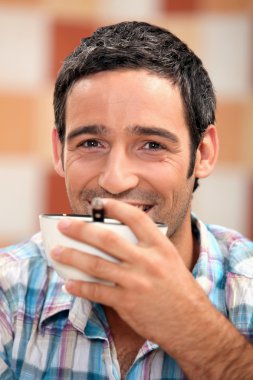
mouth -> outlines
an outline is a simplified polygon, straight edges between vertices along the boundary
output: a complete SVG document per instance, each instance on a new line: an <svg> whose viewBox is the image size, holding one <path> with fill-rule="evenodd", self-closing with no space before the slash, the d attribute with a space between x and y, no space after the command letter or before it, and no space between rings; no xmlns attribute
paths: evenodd
<svg viewBox="0 0 253 380"><path fill-rule="evenodd" d="M135 207L136 207L142 211L146 213L150 213L148 212L156 205L152 204L141 204L133 202L127 201L122 200L122 202L126 203ZM91 201L88 201L90 208L91 206Z"/></svg>
<svg viewBox="0 0 253 380"><path fill-rule="evenodd" d="M132 204L133 206L138 208L144 212L147 213L154 207L154 205L150 205L140 204L141 205L136 204Z"/></svg>

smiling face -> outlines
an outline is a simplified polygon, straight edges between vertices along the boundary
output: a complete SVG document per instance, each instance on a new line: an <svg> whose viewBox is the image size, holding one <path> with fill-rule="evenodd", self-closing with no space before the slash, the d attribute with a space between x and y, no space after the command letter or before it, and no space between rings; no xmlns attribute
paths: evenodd
<svg viewBox="0 0 253 380"><path fill-rule="evenodd" d="M201 153L197 151L194 174L188 179L188 172L190 163L191 145L188 128L185 121L182 101L178 88L165 79L144 70L123 70L102 72L79 80L73 87L68 96L66 106L66 126L65 143L63 148L55 132L54 139L56 168L59 174L65 177L69 200L74 213L87 214L91 212L90 204L93 197L112 197L139 206L155 221L167 223L170 236L190 226L190 207L195 176L201 161ZM63 157L63 166L60 158Z"/></svg>

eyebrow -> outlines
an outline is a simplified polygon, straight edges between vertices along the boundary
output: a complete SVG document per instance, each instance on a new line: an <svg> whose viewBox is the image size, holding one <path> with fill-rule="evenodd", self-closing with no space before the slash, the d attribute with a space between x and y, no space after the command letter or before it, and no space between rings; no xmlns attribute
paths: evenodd
<svg viewBox="0 0 253 380"><path fill-rule="evenodd" d="M88 126L83 126L79 127L72 131L68 134L67 139L68 142L77 137L80 135L87 134L101 135L105 135L108 134L108 130L105 126L101 125L86 125Z"/></svg>
<svg viewBox="0 0 253 380"><path fill-rule="evenodd" d="M141 136L142 135L148 136L153 135L165 138L176 144L180 143L179 142L179 138L173 133L169 131L162 128L151 126L141 126L137 125L137 126L127 128L130 132L132 134Z"/></svg>
<svg viewBox="0 0 253 380"><path fill-rule="evenodd" d="M134 126L130 126L125 129L132 135L143 136L141 135L150 136L157 136L165 138L178 145L179 141L178 136L169 131L162 128L151 126L141 126L138 125ZM68 142L77 137L81 135L89 134L98 135L106 135L110 134L110 130L105 126L101 124L102 125L93 125L81 126L70 132L67 137Z"/></svg>

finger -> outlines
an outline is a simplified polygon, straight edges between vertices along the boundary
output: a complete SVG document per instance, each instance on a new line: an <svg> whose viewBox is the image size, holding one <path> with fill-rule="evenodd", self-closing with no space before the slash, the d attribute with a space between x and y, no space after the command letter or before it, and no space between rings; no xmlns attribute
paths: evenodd
<svg viewBox="0 0 253 380"><path fill-rule="evenodd" d="M69 293L75 296L87 299L93 302L99 303L108 306L112 307L121 303L122 301L122 291L117 287L113 287L104 285L97 283L78 281L68 280L65 284L65 290Z"/></svg>
<svg viewBox="0 0 253 380"><path fill-rule="evenodd" d="M160 239L163 234L157 227L156 223L144 212L136 207L132 205L117 200L111 199L102 199L107 217L116 219L129 226L139 241L145 242L149 244ZM166 226L164 225L164 226L166 230Z"/></svg>
<svg viewBox="0 0 253 380"><path fill-rule="evenodd" d="M82 221L78 221L67 219L59 222L58 227L61 232L70 237L81 242L96 248L101 251L107 253L117 259L123 261L129 262L133 260L133 258L137 260L138 258L138 253L136 249L136 246L123 237L118 234L103 227L103 222L100 227L100 225L95 225L92 223L87 223Z"/></svg>
<svg viewBox="0 0 253 380"><path fill-rule="evenodd" d="M123 284L128 283L128 278L129 276L126 268L119 263L114 263L103 259L95 255L93 255L73 249L61 247L56 247L51 251L51 255L54 260L66 265L77 268L85 273L97 278L117 284L123 286Z"/></svg>

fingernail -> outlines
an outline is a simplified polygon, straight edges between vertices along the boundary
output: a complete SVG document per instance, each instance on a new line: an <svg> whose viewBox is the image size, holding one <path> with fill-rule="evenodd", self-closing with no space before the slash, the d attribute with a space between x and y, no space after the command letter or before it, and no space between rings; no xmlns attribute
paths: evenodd
<svg viewBox="0 0 253 380"><path fill-rule="evenodd" d="M62 289L63 293L68 294L69 294L69 293L66 288L66 287L65 283L63 286L62 284Z"/></svg>
<svg viewBox="0 0 253 380"><path fill-rule="evenodd" d="M53 248L51 252L51 255L56 258L60 256L63 250L64 249L60 246L57 246Z"/></svg>
<svg viewBox="0 0 253 380"><path fill-rule="evenodd" d="M66 230L70 227L71 223L72 222L68 219L63 219L65 220L61 220L58 224L58 227L62 230Z"/></svg>
<svg viewBox="0 0 253 380"><path fill-rule="evenodd" d="M69 289L71 291L73 287L74 283L74 281L72 280L67 280L65 283L65 289L69 294Z"/></svg>

